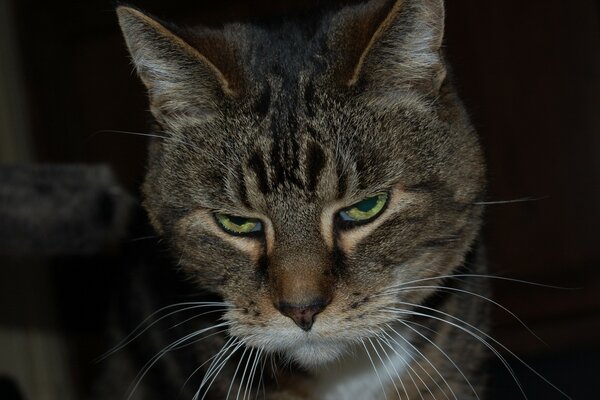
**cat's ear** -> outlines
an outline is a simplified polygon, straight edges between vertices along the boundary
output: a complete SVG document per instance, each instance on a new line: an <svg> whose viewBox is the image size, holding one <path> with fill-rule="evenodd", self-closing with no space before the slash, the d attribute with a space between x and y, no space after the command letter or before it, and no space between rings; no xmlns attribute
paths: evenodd
<svg viewBox="0 0 600 400"><path fill-rule="evenodd" d="M340 55L341 63L338 76L343 84L350 86L365 83L367 87L382 91L408 87L428 93L437 93L446 76L446 71L441 53L444 27L444 9L443 0L372 0L367 3L342 10L333 20L333 28L337 30L332 37L345 41L345 54Z"/></svg>
<svg viewBox="0 0 600 400"><path fill-rule="evenodd" d="M174 33L156 20L136 9L125 6L119 6L117 12L120 26L133 61L139 75L149 92L151 109L155 115L168 114L204 114L212 112L221 97L236 95L236 79L225 74L210 57L210 51L205 52L198 46L202 44L202 37L195 38L194 45ZM222 46L220 55L216 58L222 60L227 54L228 50L227 46Z"/></svg>

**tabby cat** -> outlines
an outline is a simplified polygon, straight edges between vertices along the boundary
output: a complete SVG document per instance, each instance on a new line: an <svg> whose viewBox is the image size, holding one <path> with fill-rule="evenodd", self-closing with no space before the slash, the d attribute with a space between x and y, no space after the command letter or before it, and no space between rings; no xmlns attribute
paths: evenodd
<svg viewBox="0 0 600 400"><path fill-rule="evenodd" d="M318 18L300 18L272 25L228 24L219 29L172 27L134 8L120 6L116 13L138 74L148 90L158 138L151 144L148 171L143 188L145 208L155 229L168 245L179 268L200 297L159 310L154 319L179 317L170 329L149 328L156 347L147 346L145 356L119 361L114 368L130 383L129 398L152 399L246 399L260 397L279 400L410 399L476 399L484 397L487 323L486 286L478 276L486 272L477 243L483 206L478 203L484 192L484 162L478 139L447 75L443 54L444 6L442 0L373 0L322 13ZM135 330L124 344L148 332Z"/></svg>

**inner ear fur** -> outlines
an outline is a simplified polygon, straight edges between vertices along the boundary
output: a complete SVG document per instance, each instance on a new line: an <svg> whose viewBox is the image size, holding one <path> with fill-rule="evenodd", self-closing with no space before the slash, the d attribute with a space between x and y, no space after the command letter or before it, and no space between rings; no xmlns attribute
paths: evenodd
<svg viewBox="0 0 600 400"><path fill-rule="evenodd" d="M401 87L409 87L421 89L428 92L437 92L445 79L446 73L441 53L444 27L444 11L443 0L372 0L361 5L345 8L334 18L330 43L339 53L337 76L339 83L350 87L363 83L376 89L395 89Z"/></svg>

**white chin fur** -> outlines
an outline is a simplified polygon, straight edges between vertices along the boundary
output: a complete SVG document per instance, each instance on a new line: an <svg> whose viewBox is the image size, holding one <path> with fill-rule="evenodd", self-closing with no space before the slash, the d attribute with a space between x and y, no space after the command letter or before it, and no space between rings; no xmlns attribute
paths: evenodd
<svg viewBox="0 0 600 400"><path fill-rule="evenodd" d="M250 336L246 336L246 343L251 346L257 348L262 348L270 353L277 353L281 355L305 368L313 370L338 359L347 351L350 342L340 338L324 337L312 332L308 333L304 332L297 327L288 329L264 331Z"/></svg>
<svg viewBox="0 0 600 400"><path fill-rule="evenodd" d="M311 342L300 343L283 351L284 354L302 366L308 369L313 369L336 360L342 356L345 347L340 343L320 343L311 341Z"/></svg>

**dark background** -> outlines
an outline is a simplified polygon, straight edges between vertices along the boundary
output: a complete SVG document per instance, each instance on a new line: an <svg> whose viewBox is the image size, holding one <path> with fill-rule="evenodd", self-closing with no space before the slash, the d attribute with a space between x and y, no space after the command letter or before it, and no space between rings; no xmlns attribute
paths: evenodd
<svg viewBox="0 0 600 400"><path fill-rule="evenodd" d="M600 199L600 6L595 0L517 0L489 1L448 0L447 5L446 46L459 91L480 134L488 158L489 201L530 199L526 201L488 206L484 233L490 264L495 275L566 287L571 290L551 289L505 281L494 281L495 300L517 313L546 343L530 335L514 318L498 309L494 316L494 336L576 399L591 399L592 380L600 369ZM31 138L32 161L40 163L109 163L121 183L135 194L144 171L146 139L138 136L101 132L107 130L145 132L149 118L144 89L136 78L117 26L113 2L100 0L49 2L14 0L10 3L25 106ZM109 256L92 258L53 260L48 278L55 293L59 328L69 339L69 355L79 393L86 393L96 367L89 361L100 352L101 319L93 316L104 312L110 294L105 289L115 271ZM200 1L137 1L130 2L168 20L219 26L221 22L283 16L317 7L325 7L342 1L252 1L242 0ZM560 395L522 367L516 367L531 399L560 399ZM23 313L1 313L0 326L44 329L44 323ZM491 384L497 399L518 398L508 377L499 370Z"/></svg>

